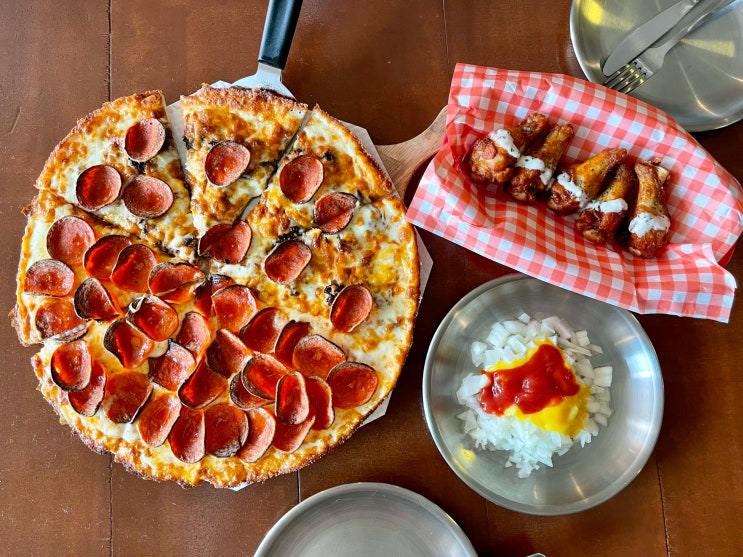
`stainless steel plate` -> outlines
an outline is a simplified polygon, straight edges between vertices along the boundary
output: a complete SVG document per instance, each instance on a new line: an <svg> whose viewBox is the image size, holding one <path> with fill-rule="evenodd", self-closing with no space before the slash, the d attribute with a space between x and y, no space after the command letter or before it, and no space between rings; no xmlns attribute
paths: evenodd
<svg viewBox="0 0 743 557"><path fill-rule="evenodd" d="M382 483L354 483L335 487L319 493L305 500L282 517L267 534L256 552L256 557L327 557L333 555L352 555L358 557L384 555L403 555L407 557L477 557L470 542L455 522L435 504L420 495L400 487Z"/></svg>
<svg viewBox="0 0 743 557"><path fill-rule="evenodd" d="M524 513L543 515L558 515L582 511L608 500L631 482L644 466L651 454L659 433L664 406L662 377L658 360L651 343L637 320L627 311L522 275L514 275L496 279L475 289L454 306L439 327L431 343L425 364L423 380L423 399L426 421L437 447L453 471L468 485L485 498L501 506ZM474 451L471 439L462 432L462 420L456 417L463 411L455 396L464 376L478 371L471 362L470 349L472 341L486 338L493 323L518 316L521 312L561 316L577 330L587 329L591 343L601 345L604 355L591 361L597 365L613 365L613 378L611 390L613 413L607 426L585 447L574 447L564 455L553 459L554 468L541 467L527 478L518 478L515 467L505 468L506 453L502 451Z"/></svg>
<svg viewBox="0 0 743 557"><path fill-rule="evenodd" d="M743 118L743 15L743 0L737 0L716 15L707 23L690 34L668 53L663 67L649 80L631 94L667 112L689 131L703 131L724 127ZM601 84L605 79L600 65L630 30L678 0L574 0L571 8L570 23L571 38L578 62L589 80Z"/></svg>

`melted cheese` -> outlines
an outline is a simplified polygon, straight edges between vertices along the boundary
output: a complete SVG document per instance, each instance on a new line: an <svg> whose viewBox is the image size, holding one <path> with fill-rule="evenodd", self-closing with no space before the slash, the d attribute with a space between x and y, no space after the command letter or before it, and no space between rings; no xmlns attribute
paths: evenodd
<svg viewBox="0 0 743 557"><path fill-rule="evenodd" d="M196 93L181 98L181 107L184 113L185 127L184 137L188 148L185 169L188 182L191 187L193 218L199 237L214 224L234 221L247 206L250 200L262 194L280 159L295 134L305 115L307 106L290 99L276 96L267 91L250 89L205 87ZM214 144L225 140L231 140L248 147L251 156L248 168L238 180L225 187L216 187L208 181L204 165L209 151Z"/></svg>
<svg viewBox="0 0 743 557"><path fill-rule="evenodd" d="M149 161L140 165L132 163L124 147L126 134L131 126L146 118L158 118L168 129L165 111L164 100L161 94L156 92L121 98L106 104L79 123L57 147L50 157L37 182L37 188L51 191L65 199L68 203L77 204L76 185L78 176L89 167L100 164L112 165L121 175L123 188L132 178L142 172L160 179L167 183L173 192L174 198L173 204L167 213L158 218L142 219L129 212L121 199L92 212L105 221L120 227L127 232L142 237L147 237L153 244L162 246L168 252L184 259L192 259L194 254L192 249L193 229L190 207L190 197L183 181L179 159L174 143L166 137L166 143L159 153Z"/></svg>

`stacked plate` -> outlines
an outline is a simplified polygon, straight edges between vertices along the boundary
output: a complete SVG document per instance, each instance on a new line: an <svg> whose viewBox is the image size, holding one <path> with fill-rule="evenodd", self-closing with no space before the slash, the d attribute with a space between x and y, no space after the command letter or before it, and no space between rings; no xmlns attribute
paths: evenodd
<svg viewBox="0 0 743 557"><path fill-rule="evenodd" d="M663 67L649 80L633 92L632 96L649 103L667 112L689 131L694 132L722 128L743 118L743 42L743 1L737 0L712 17L709 21L688 35L667 54ZM577 60L589 80L601 84L606 79L601 68L605 59L631 30L679 0L659 0L655 2L616 0L573 0L570 19L571 37Z"/></svg>

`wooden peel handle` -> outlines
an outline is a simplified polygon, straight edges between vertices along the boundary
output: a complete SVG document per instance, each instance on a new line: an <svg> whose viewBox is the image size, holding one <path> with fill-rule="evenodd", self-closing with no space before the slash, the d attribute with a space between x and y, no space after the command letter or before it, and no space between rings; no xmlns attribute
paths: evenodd
<svg viewBox="0 0 743 557"><path fill-rule="evenodd" d="M392 145L386 145L376 146L388 173L401 197L403 197L411 178L420 165L432 157L440 148L444 138L446 121L446 107L444 107L429 126L420 134L404 142Z"/></svg>

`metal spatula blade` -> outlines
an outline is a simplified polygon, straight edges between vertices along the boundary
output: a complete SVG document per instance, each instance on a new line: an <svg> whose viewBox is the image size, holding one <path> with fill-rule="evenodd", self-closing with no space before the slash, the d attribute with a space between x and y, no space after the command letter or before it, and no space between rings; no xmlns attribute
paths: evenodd
<svg viewBox="0 0 743 557"><path fill-rule="evenodd" d="M293 94L281 81L281 75L286 63L301 9L302 0L270 0L263 32L259 53L257 70L254 75L245 77L232 84L237 86L267 88L279 94L293 98ZM181 160L186 161L186 148L183 138L185 126L184 118L179 101L167 106L167 112L176 146ZM214 86L230 86L225 82L216 82Z"/></svg>
<svg viewBox="0 0 743 557"><path fill-rule="evenodd" d="M255 74L241 79L232 84L237 86L266 88L286 96L293 97L292 93L281 81L281 75L286 63L301 9L302 0L271 0L268 7L259 53L257 70Z"/></svg>

